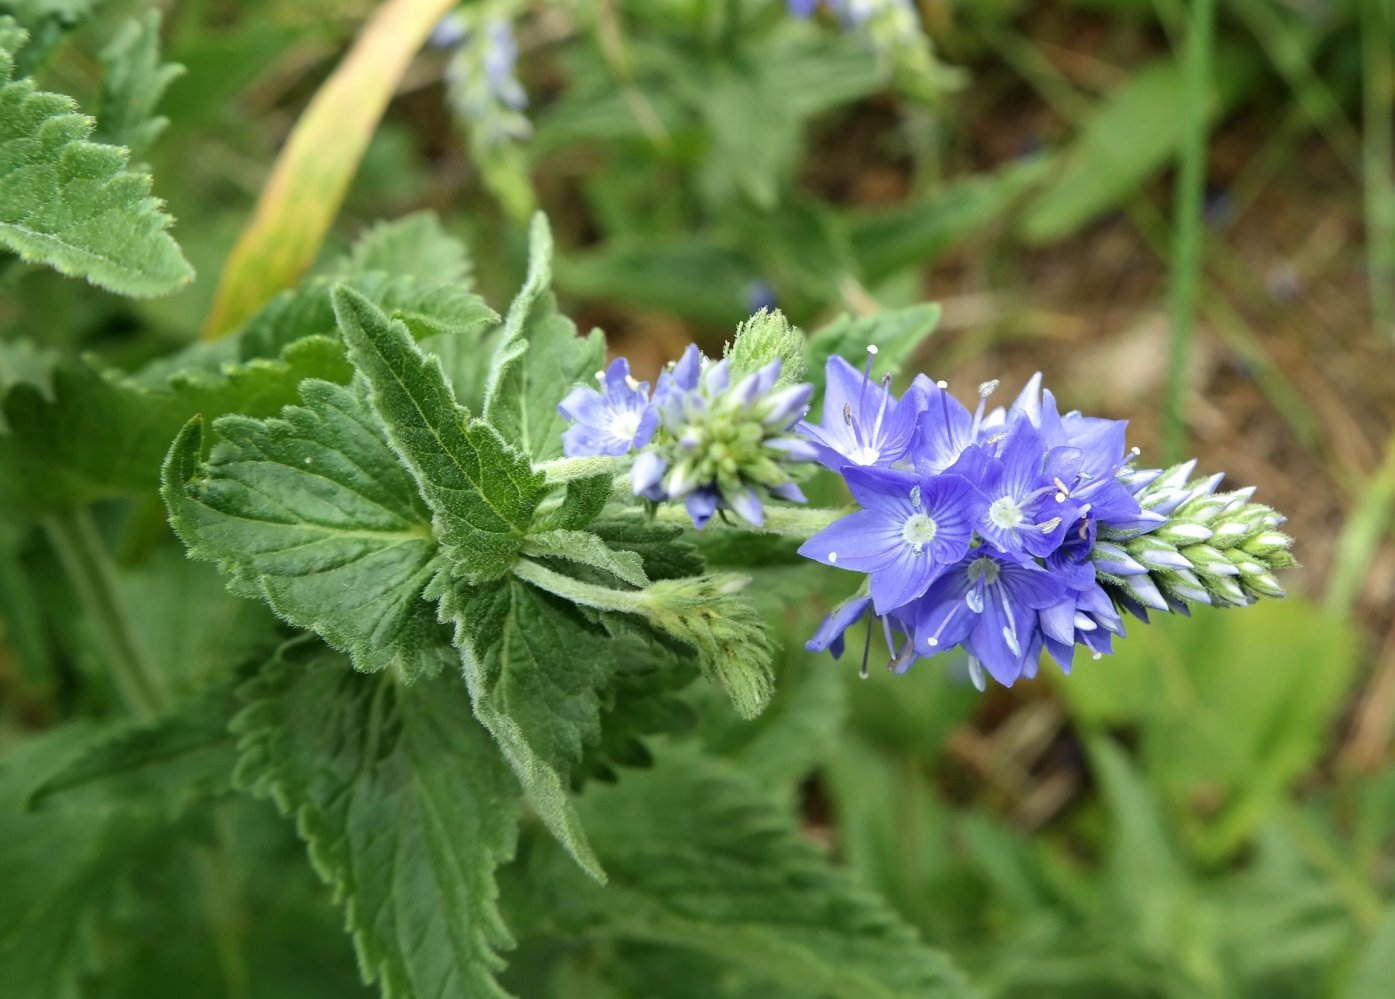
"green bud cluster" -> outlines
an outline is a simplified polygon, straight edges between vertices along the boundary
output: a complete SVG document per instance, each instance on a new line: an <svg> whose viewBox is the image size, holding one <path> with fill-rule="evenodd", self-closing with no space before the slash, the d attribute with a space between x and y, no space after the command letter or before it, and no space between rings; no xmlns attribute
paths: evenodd
<svg viewBox="0 0 1395 999"><path fill-rule="evenodd" d="M1143 509L1165 515L1168 519L1150 534L1102 529L1094 557L1114 568L1127 567L1128 573L1100 573L1105 579L1145 605L1161 608L1152 596L1159 592L1167 605L1211 604L1217 606L1244 606L1262 597L1284 597L1284 591L1274 573L1297 564L1289 549L1293 540L1280 530L1286 519L1272 508L1253 501L1254 487L1219 493L1220 475L1190 480L1195 461L1173 467L1134 492Z"/></svg>
<svg viewBox="0 0 1395 999"><path fill-rule="evenodd" d="M774 387L783 388L803 381L806 368L804 338L798 328L792 326L781 311L763 309L738 325L733 341L725 345L723 355L729 364L733 377L737 378L757 372L774 360L780 360L780 373Z"/></svg>

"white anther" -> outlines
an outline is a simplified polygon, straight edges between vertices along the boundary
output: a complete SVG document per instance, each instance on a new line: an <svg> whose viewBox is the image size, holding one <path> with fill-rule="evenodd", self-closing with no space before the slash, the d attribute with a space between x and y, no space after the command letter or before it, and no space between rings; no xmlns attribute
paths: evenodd
<svg viewBox="0 0 1395 999"><path fill-rule="evenodd" d="M828 560L830 564L836 564L838 557L836 551L830 551L828 555Z"/></svg>
<svg viewBox="0 0 1395 999"><path fill-rule="evenodd" d="M875 356L879 353L879 348L874 344L870 344L872 345L868 345L867 350L868 354Z"/></svg>
<svg viewBox="0 0 1395 999"><path fill-rule="evenodd" d="M944 380L940 380L935 383L938 388L942 390L947 389L947 381Z"/></svg>
<svg viewBox="0 0 1395 999"><path fill-rule="evenodd" d="M985 399L992 395L1000 385L999 380L991 380L980 384L979 389L979 393L980 397Z"/></svg>

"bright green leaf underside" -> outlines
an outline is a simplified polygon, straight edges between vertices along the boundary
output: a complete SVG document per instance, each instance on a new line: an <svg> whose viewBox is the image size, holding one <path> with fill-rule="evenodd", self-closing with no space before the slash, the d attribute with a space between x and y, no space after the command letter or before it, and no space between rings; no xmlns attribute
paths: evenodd
<svg viewBox="0 0 1395 999"><path fill-rule="evenodd" d="M39 262L121 294L140 297L171 293L190 281L194 273L167 229L172 220L150 194L150 175L129 169L126 149L90 142L94 122L76 111L69 97L38 91L30 79L12 79L15 55L28 37L10 18L0 18L0 244L27 260Z"/></svg>

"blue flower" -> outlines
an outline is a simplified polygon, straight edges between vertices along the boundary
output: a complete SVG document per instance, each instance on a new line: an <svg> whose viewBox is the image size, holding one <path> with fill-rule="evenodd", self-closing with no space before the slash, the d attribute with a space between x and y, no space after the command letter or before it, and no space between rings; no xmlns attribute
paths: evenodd
<svg viewBox="0 0 1395 999"><path fill-rule="evenodd" d="M800 553L819 562L868 574L876 613L887 614L921 595L948 566L962 559L969 549L976 519L985 506L985 498L969 481L954 475L921 476L900 470L846 468L844 475L862 509L835 522L801 546Z"/></svg>
<svg viewBox="0 0 1395 999"><path fill-rule="evenodd" d="M870 596L858 595L839 605L826 617L811 639L807 641L805 646L808 651L815 652L829 651L835 659L840 659L845 647L844 632L864 616L873 602Z"/></svg>
<svg viewBox="0 0 1395 999"><path fill-rule="evenodd" d="M982 676L975 661L1004 686L1009 686L1030 667L1033 672L1043 644L1038 615L1039 609L1061 603L1064 593L1062 582L1035 562L1017 563L985 548L978 548L942 575L915 604L914 641L917 654L933 655L960 643L971 653L971 670L980 689Z"/></svg>
<svg viewBox="0 0 1395 999"><path fill-rule="evenodd" d="M1076 520L1080 510L1069 498L1061 477L1074 478L1081 452L1072 448L1049 449L1041 434L1024 418L1018 418L1007 432L997 456L980 461L981 472L976 479L988 501L977 525L980 536L1001 553L1022 561L1029 557L1050 555L1060 546L1068 526Z"/></svg>
<svg viewBox="0 0 1395 999"><path fill-rule="evenodd" d="M820 463L835 471L847 466L890 466L907 457L915 440L917 420L924 405L923 390L915 385L899 403L888 388L889 380L879 385L839 356L829 358L826 367L826 385L822 425L800 424L800 430L814 443Z"/></svg>
<svg viewBox="0 0 1395 999"><path fill-rule="evenodd" d="M627 359L619 358L598 376L602 391L581 385L572 390L558 406L558 411L574 423L563 434L564 454L569 457L588 456L619 456L646 445L653 436L658 424L658 416L649 400L649 384L632 379Z"/></svg>
<svg viewBox="0 0 1395 999"><path fill-rule="evenodd" d="M680 360L660 376L652 403L661 429L653 445L640 455L632 468L631 481L635 494L652 501L682 500L696 527L702 528L719 510L730 509L753 525L763 525L765 498L804 503L805 497L791 476L789 466L816 459L815 446L790 433L807 410L813 387L805 382L776 389L782 366L777 359L733 383L729 361L709 361L691 345Z"/></svg>

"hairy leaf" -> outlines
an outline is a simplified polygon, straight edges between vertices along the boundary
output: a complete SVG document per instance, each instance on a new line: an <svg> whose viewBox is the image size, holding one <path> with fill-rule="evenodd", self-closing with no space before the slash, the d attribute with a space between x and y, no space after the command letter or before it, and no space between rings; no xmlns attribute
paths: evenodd
<svg viewBox="0 0 1395 999"><path fill-rule="evenodd" d="M438 335L474 344L480 333L499 317L463 285L432 284L408 275L374 271L340 279L388 314L404 323L416 339ZM251 319L238 340L238 352L244 358L274 356L294 342L312 335L339 336L330 293L337 281L322 277L305 280L296 290L281 293Z"/></svg>
<svg viewBox="0 0 1395 999"><path fill-rule="evenodd" d="M54 369L48 387L20 375L0 398L0 454L0 507L19 513L49 513L107 498L157 490L158 466L170 441L195 413L210 418L231 412L265 416L296 400L298 384L308 377L348 380L350 372L340 345L326 338L312 338L291 346L280 359L226 365L218 370L189 369L147 380L97 368L91 363L63 364ZM0 352L0 371L6 370L10 357Z"/></svg>
<svg viewBox="0 0 1395 999"><path fill-rule="evenodd" d="M0 243L27 260L45 263L66 274L83 277L114 292L140 297L170 293L188 282L194 274L167 229L172 220L150 194L150 175L129 169L126 149L89 141L94 123L77 112L69 97L38 91L29 78L12 79L15 55L28 36L11 19L0 17Z"/></svg>
<svg viewBox="0 0 1395 999"><path fill-rule="evenodd" d="M375 272L412 277L425 286L451 285L467 291L472 287L473 265L465 245L446 232L435 212L423 211L374 225L359 237L349 256L340 266L339 273L345 277L366 275Z"/></svg>
<svg viewBox="0 0 1395 999"><path fill-rule="evenodd" d="M575 607L511 578L470 588L440 577L427 593L440 601L441 618L453 624L464 667L464 675L476 716L493 735L523 785L525 797L569 853L597 880L604 880L568 794L571 770L580 762L584 750L599 739L601 694L616 666L606 633L586 621Z"/></svg>
<svg viewBox="0 0 1395 999"><path fill-rule="evenodd" d="M534 217L531 228L529 266L525 283L511 306L492 361L484 401L483 418L539 461L560 456L566 421L556 407L574 384L589 378L604 365L605 345L599 330L579 339L573 322L557 312L555 297L550 290L553 243L546 219L540 212Z"/></svg>
<svg viewBox="0 0 1395 999"><path fill-rule="evenodd" d="M234 683L226 679L178 702L166 712L149 721L125 720L111 724L85 743L65 764L49 775L29 794L29 806L40 809L85 808L95 810L142 808L174 820L196 801L229 792L235 762L234 743L227 729L239 703L233 693Z"/></svg>
<svg viewBox="0 0 1395 999"><path fill-rule="evenodd" d="M200 462L202 423L193 420L174 443L165 464L162 491L174 527L194 557L219 562L235 592L260 597L289 622L315 631L332 645L349 653L356 668L368 672L390 669L406 677L433 674L456 660L445 630L420 594L437 569L438 546L431 530L430 515L367 404L361 381L350 389L311 379L300 386L304 405L284 408L280 417L262 420L229 416L214 423L218 441L207 462Z"/></svg>
<svg viewBox="0 0 1395 999"><path fill-rule="evenodd" d="M182 65L161 62L159 41L161 18L159 10L149 10L142 17L128 21L116 34L101 56L104 67L100 112L94 137L97 141L127 147L133 155L140 155L152 144L168 124L168 119L156 114L155 109L168 86L185 72Z"/></svg>
<svg viewBox="0 0 1395 999"><path fill-rule="evenodd" d="M826 362L834 355L841 356L859 367L870 345L878 348L873 373L897 373L903 363L909 359L924 340L932 334L940 321L941 307L932 303L887 311L865 317L843 316L818 331L809 340L808 378L815 386L817 396L822 394L826 373Z"/></svg>
<svg viewBox="0 0 1395 999"><path fill-rule="evenodd" d="M505 997L494 976L504 963L497 952L513 943L496 905L495 869L513 857L518 813L517 786L487 734L471 716L466 695L444 678L403 687L388 677L368 677L352 672L342 657L302 642L271 661L245 692L249 703L234 725L241 738L238 783L275 800L283 811L293 815L315 866L343 906L366 979L378 981L387 999L421 999L451 996Z"/></svg>
<svg viewBox="0 0 1395 999"><path fill-rule="evenodd" d="M529 535L522 553L530 556L558 558L601 570L636 587L646 586L649 581L643 569L643 558L634 551L610 549L598 536L587 531L565 530L558 529L539 532Z"/></svg>
<svg viewBox="0 0 1395 999"><path fill-rule="evenodd" d="M538 900L559 930L603 935L694 950L807 996L925 999L972 995L946 956L928 947L878 899L820 854L760 790L718 764L675 749L650 770L628 771L615 786L594 785L582 799L582 813L597 851L611 876L604 890L568 874L560 863L536 872L531 885L554 884L557 897Z"/></svg>
<svg viewBox="0 0 1395 999"><path fill-rule="evenodd" d="M341 285L333 293L335 310L353 363L368 381L371 405L386 426L392 446L410 469L433 514L433 523L455 572L470 580L498 578L514 562L544 491L543 477L485 421L469 419L457 406L438 361L425 357L415 346L405 325L391 320L361 294Z"/></svg>

